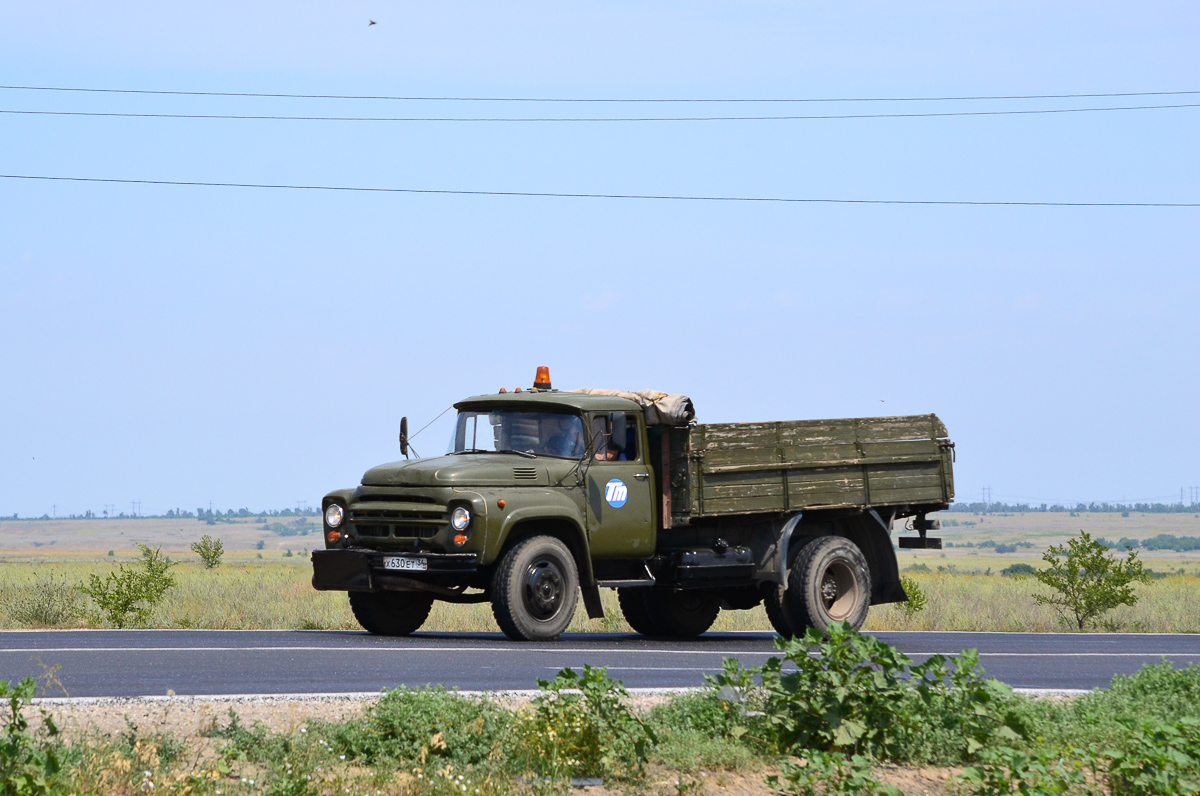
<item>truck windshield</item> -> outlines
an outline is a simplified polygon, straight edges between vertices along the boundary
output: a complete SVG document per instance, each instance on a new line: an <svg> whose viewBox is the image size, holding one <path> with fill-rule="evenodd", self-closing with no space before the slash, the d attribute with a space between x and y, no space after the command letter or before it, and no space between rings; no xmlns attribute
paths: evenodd
<svg viewBox="0 0 1200 796"><path fill-rule="evenodd" d="M448 454L475 452L509 452L569 458L580 458L586 450L586 435L582 418L578 415L562 413L501 410L484 411L463 411L459 413Z"/></svg>

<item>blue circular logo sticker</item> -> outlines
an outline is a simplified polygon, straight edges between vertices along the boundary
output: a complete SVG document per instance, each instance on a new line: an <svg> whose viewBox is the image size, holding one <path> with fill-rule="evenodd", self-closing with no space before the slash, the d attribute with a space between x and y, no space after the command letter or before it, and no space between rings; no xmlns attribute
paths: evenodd
<svg viewBox="0 0 1200 796"><path fill-rule="evenodd" d="M615 508L620 508L627 502L628 494L628 489L625 483L618 479L613 479L608 481L605 487L605 499L608 504Z"/></svg>

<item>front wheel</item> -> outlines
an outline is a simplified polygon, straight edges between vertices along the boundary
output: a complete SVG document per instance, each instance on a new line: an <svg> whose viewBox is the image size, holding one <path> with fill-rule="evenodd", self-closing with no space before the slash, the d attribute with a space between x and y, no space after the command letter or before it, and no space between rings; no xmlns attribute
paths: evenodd
<svg viewBox="0 0 1200 796"><path fill-rule="evenodd" d="M349 592L349 600L352 612L362 627L372 634L390 636L406 636L418 630L429 615L434 600L433 596L426 593L385 591L381 592Z"/></svg>
<svg viewBox="0 0 1200 796"><path fill-rule="evenodd" d="M573 618L579 591L579 575L573 556L563 542L553 537L539 536L521 541L506 553L496 567L492 587L494 617L504 634L513 640L536 641L551 641L563 633Z"/></svg>

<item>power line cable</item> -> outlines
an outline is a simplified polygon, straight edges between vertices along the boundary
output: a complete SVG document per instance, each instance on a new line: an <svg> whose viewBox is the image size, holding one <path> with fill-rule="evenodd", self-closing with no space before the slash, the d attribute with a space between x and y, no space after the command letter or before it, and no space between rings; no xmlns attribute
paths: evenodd
<svg viewBox="0 0 1200 796"><path fill-rule="evenodd" d="M1200 203L1166 202L1073 202L1051 201L993 201L803 198L645 194L622 194L435 189L376 187L186 181L0 174L0 179L174 186L272 189L411 194L556 198L655 200L766 203L884 205L1071 207L1157 207L1190 208L1200 207Z"/></svg>
<svg viewBox="0 0 1200 796"><path fill-rule="evenodd" d="M164 90L39 86L0 86L2 90L101 93L148 95L236 97L261 98L361 100L483 102L609 103L795 103L985 101L1043 99L1111 98L1151 96L1171 96L1200 94L1199 90L1099 93L1042 94L1028 95L985 95L946 97L854 97L832 98L569 98L519 97L431 96L347 95Z"/></svg>
<svg viewBox="0 0 1200 796"><path fill-rule="evenodd" d="M514 123L663 122L761 121L955 117L1058 114L1071 113L1192 108L1200 107L1200 103L1182 104L1077 108L909 113L814 115L656 117L369 117L202 114L64 111L0 109L0 114L86 117L230 120L369 122L431 122Z"/></svg>

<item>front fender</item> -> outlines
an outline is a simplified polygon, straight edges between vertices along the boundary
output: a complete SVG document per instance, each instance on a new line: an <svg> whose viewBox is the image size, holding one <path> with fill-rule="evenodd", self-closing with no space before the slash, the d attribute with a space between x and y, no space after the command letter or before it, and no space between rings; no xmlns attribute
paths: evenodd
<svg viewBox="0 0 1200 796"><path fill-rule="evenodd" d="M586 523L579 505L568 496L556 489L524 489L506 499L506 508L501 511L494 541L489 537L488 549L483 563L488 564L495 560L506 545L514 527L532 521L550 521L565 522L572 526L583 554L590 562L590 552L585 531Z"/></svg>

